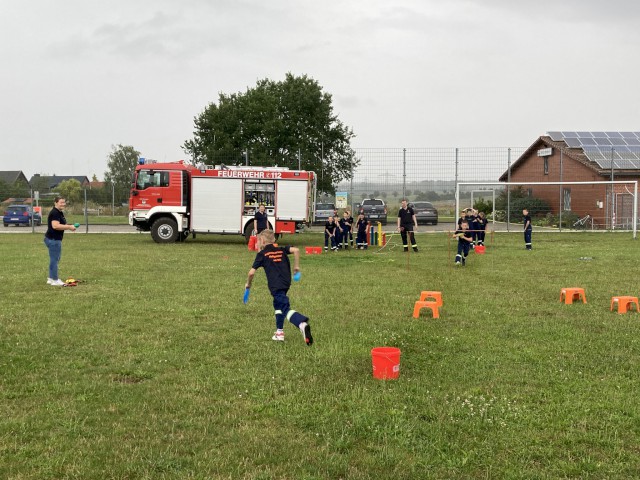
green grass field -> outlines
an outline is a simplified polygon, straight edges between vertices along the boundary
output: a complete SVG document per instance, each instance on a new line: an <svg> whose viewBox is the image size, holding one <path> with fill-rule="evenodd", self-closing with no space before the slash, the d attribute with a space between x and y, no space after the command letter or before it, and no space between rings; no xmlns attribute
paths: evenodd
<svg viewBox="0 0 640 480"><path fill-rule="evenodd" d="M454 245L444 233L419 235L420 254L402 254L401 247L302 256L302 280L290 289L292 307L310 316L315 342L309 349L296 329L286 324L286 343L272 342L273 310L263 271L257 273L248 306L242 303L243 286L254 255L235 237L201 236L181 244L157 245L146 235L65 235L60 275L84 281L77 287L59 288L46 285L48 257L40 235L0 235L2 247L0 337L0 479L340 479L637 478L640 467L640 379L640 314L613 314L608 308L612 295L639 295L640 287L636 271L639 244L628 234L534 234L534 251L525 252L521 234L496 234L485 255L471 253L466 268L453 268ZM373 379L370 350L377 346L396 346L402 350L400 378L392 382ZM440 318L412 318L413 305L422 290L441 290L445 299ZM558 302L561 287L584 286L589 303L568 305ZM286 238L298 246L322 244L319 234L305 234Z"/></svg>

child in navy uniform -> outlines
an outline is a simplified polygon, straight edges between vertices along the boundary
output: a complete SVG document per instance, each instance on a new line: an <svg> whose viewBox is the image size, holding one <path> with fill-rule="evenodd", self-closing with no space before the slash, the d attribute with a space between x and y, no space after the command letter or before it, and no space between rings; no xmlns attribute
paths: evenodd
<svg viewBox="0 0 640 480"><path fill-rule="evenodd" d="M477 218L477 226L478 230L477 235L477 244L483 246L484 244L487 221L484 212L479 212Z"/></svg>
<svg viewBox="0 0 640 480"><path fill-rule="evenodd" d="M358 249L366 249L368 245L366 237L367 235L367 230L369 222L361 212L358 216L357 225L356 223L357 231L356 244Z"/></svg>
<svg viewBox="0 0 640 480"><path fill-rule="evenodd" d="M273 304L275 312L276 326L276 331L271 340L284 342L284 333L283 329L285 318L300 329L307 345L311 347L313 340L307 317L292 309L287 294L291 284L291 269L288 257L289 253L294 255L294 273L299 272L299 249L291 246L279 247L275 242L274 231L266 230L258 234L257 244L259 251L249 272L245 288L250 289L253 278L258 268L263 267L267 277L268 287L273 297Z"/></svg>
<svg viewBox="0 0 640 480"><path fill-rule="evenodd" d="M326 221L325 226L325 243L324 250L326 251L328 250L329 242L331 243L331 250L336 251L337 247L336 235L337 225L334 220L334 217L328 217L327 223Z"/></svg>
<svg viewBox="0 0 640 480"><path fill-rule="evenodd" d="M349 243L352 248L354 244L353 234L354 224L354 219L351 214L348 210L344 212L347 214L348 220L349 225L350 223L349 236Z"/></svg>
<svg viewBox="0 0 640 480"><path fill-rule="evenodd" d="M524 236L526 250L532 250L532 229L531 218L527 209L523 209Z"/></svg>
<svg viewBox="0 0 640 480"><path fill-rule="evenodd" d="M351 235L351 245L353 245L351 231L353 220L350 216L348 211L343 212L343 218L340 219L339 223L339 227L341 231L340 242L339 248L343 248L343 246L345 250L349 247L349 238Z"/></svg>
<svg viewBox="0 0 640 480"><path fill-rule="evenodd" d="M342 228L340 224L340 217L338 211L338 209L334 209L334 214L333 216L336 227L335 231L336 251L338 248L342 248Z"/></svg>
<svg viewBox="0 0 640 480"><path fill-rule="evenodd" d="M465 266L466 264L466 258L469 252L470 246L473 241L472 235L468 230L468 224L466 221L462 221L459 229L455 231L454 237L458 238L458 245L457 254L455 260L456 267L460 265Z"/></svg>

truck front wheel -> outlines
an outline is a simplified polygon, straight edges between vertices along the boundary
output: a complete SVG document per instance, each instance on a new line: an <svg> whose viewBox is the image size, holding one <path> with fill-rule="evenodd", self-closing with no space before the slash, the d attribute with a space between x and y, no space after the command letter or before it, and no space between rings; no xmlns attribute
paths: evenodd
<svg viewBox="0 0 640 480"><path fill-rule="evenodd" d="M177 223L174 219L165 217L154 220L151 230L151 236L156 243L171 243L177 240L179 232L178 233Z"/></svg>

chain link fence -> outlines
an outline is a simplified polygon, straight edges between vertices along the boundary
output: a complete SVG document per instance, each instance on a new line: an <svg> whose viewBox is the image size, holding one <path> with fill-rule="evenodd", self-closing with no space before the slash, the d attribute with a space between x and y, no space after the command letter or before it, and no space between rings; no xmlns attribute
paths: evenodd
<svg viewBox="0 0 640 480"><path fill-rule="evenodd" d="M347 198L347 204L353 213L364 198L384 199L391 219L397 211L403 198L407 198L410 202L423 201L431 202L438 210L441 222L455 222L459 214L456 210L456 188L459 183L474 182L475 186L458 186L460 208L479 207L489 215L492 221L504 223L509 230L509 223L518 223L522 216L522 206L527 204L538 225L556 228L609 229L631 229L633 224L633 212L638 203L631 184L602 187L597 193L591 185L552 186L541 188L524 185L507 190L504 186L488 185L498 181L499 177L510 178L512 164L525 152L526 147L484 147L452 148L355 148L357 163L352 168L351 177L335 185L336 195L318 192L317 202L335 203L336 197ZM114 189L109 183L98 187L84 185L74 198L69 199L67 213L85 216L92 224L115 223L107 217L118 217L125 224L128 211L128 189ZM44 218L53 204L54 191L41 190L36 201L29 185L0 183L0 200L5 208L11 204L31 204L41 206ZM326 160L304 152L297 152L294 156L275 162L282 168L315 170L321 182L330 174L324 167ZM228 165L258 165L261 155L247 150L222 153L217 160ZM560 176L567 181L580 180L575 162L560 162Z"/></svg>

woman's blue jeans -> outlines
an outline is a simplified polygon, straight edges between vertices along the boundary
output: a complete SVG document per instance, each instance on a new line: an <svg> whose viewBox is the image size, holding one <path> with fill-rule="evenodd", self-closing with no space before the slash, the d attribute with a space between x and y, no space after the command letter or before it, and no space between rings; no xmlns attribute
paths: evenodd
<svg viewBox="0 0 640 480"><path fill-rule="evenodd" d="M48 249L50 262L49 265L49 278L56 280L58 279L58 264L61 258L62 244L62 240L54 240L44 237L44 242Z"/></svg>

